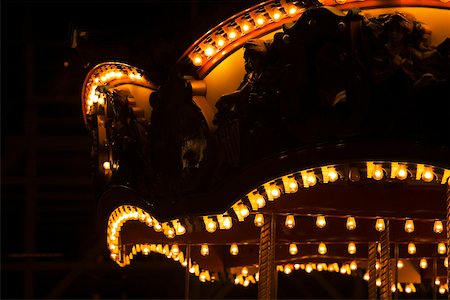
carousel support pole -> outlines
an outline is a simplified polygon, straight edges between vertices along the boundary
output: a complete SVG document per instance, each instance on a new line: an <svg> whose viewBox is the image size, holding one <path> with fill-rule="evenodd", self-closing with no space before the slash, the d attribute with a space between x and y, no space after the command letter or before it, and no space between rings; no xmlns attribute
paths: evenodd
<svg viewBox="0 0 450 300"><path fill-rule="evenodd" d="M437 299L437 291L438 287L435 284L435 280L437 276L437 257L433 258L433 262L432 277L431 284L432 282L433 292L433 299Z"/></svg>
<svg viewBox="0 0 450 300"><path fill-rule="evenodd" d="M191 267L191 258L190 260L191 252L190 246L188 243L186 246L186 255L185 260L186 258L187 264L185 270L185 298L186 300L190 298L190 290L189 292L190 286L190 276L189 271Z"/></svg>
<svg viewBox="0 0 450 300"><path fill-rule="evenodd" d="M395 257L394 262L394 283L396 288L395 291L394 295L394 299L398 299L398 270L397 266L399 258L399 248L397 242L394 247L394 253Z"/></svg>
<svg viewBox="0 0 450 300"><path fill-rule="evenodd" d="M385 229L381 234L381 252L380 259L381 265L380 280L381 278L380 298L389 300L392 299L391 284L391 274L390 251L390 241L389 234L390 228L389 221L387 219Z"/></svg>
<svg viewBox="0 0 450 300"><path fill-rule="evenodd" d="M261 229L259 251L259 272L258 295L258 299L276 299L277 295L277 272L275 264L275 250L276 222L276 218L273 213L265 218L265 222Z"/></svg>
<svg viewBox="0 0 450 300"><path fill-rule="evenodd" d="M449 181L447 185L446 197L447 203L447 217L446 221L447 235L447 259L450 260L450 248L449 250L450 242L450 178ZM449 287L450 285L450 269L448 266L447 268L447 283ZM448 292L448 299L450 299L450 292Z"/></svg>
<svg viewBox="0 0 450 300"><path fill-rule="evenodd" d="M368 289L368 299L377 299L377 294L376 277L377 279L376 272L377 248L377 245L374 241L374 243L369 243L368 252L368 268L369 272Z"/></svg>

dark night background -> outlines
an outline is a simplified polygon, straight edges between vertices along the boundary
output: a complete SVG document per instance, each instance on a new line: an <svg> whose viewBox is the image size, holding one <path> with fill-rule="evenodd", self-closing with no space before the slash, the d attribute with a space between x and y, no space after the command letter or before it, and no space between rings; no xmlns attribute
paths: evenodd
<svg viewBox="0 0 450 300"><path fill-rule="evenodd" d="M258 2L230 0L223 1L121 1L33 2L1 1L1 252L1 298L184 298L184 270L179 264L157 256L137 260L129 267L121 268L110 260L104 237L103 228L98 227L96 215L96 200L93 196L89 133L84 126L81 109L81 90L84 78L91 67L103 61L123 61L156 74L153 80L161 82L187 48L205 32L230 16ZM279 276L279 298L339 298L366 297L366 284L359 279L335 274L318 273L308 276ZM222 282L211 284L201 283L195 278L191 278L191 296L195 298L256 298L256 286L245 288ZM78 37L74 48L73 32L86 32Z"/></svg>

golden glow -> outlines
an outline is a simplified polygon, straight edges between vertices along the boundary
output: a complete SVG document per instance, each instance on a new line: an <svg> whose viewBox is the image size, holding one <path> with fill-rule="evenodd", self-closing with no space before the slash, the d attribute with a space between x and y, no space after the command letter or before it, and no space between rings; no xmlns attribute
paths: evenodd
<svg viewBox="0 0 450 300"><path fill-rule="evenodd" d="M422 258L419 263L420 268L422 269L426 269L428 267L428 263L426 259L427 258Z"/></svg>
<svg viewBox="0 0 450 300"><path fill-rule="evenodd" d="M246 20L242 20L240 27L241 28L241 32L245 33L244 34L250 31L252 28L251 23Z"/></svg>
<svg viewBox="0 0 450 300"><path fill-rule="evenodd" d="M247 267L243 267L241 271L241 272L243 276L248 276L249 271Z"/></svg>
<svg viewBox="0 0 450 300"><path fill-rule="evenodd" d="M259 27L263 26L266 22L267 21L265 16L262 13L258 15L257 16L255 20L255 22Z"/></svg>
<svg viewBox="0 0 450 300"><path fill-rule="evenodd" d="M286 8L286 13L287 11L288 15L292 17L293 16L298 12L298 8L294 5L292 4L288 4Z"/></svg>
<svg viewBox="0 0 450 300"><path fill-rule="evenodd" d="M339 178L338 174L334 168L330 168L328 171L328 175L329 179L330 182L334 182Z"/></svg>
<svg viewBox="0 0 450 300"><path fill-rule="evenodd" d="M289 178L288 182L287 180L286 190L285 188L286 193L296 193L298 190L298 185L297 181L293 178Z"/></svg>
<svg viewBox="0 0 450 300"><path fill-rule="evenodd" d="M254 220L254 222L255 226L260 227L262 227L264 223L264 215L262 214L256 214Z"/></svg>
<svg viewBox="0 0 450 300"><path fill-rule="evenodd" d="M313 268L311 264L307 264L305 267L305 271L308 273L311 273L313 270Z"/></svg>
<svg viewBox="0 0 450 300"><path fill-rule="evenodd" d="M212 45L207 45L204 49L204 54L208 57L209 57L215 54L216 50L215 49Z"/></svg>
<svg viewBox="0 0 450 300"><path fill-rule="evenodd" d="M350 264L350 269L353 271L357 270L357 265L356 261L352 261Z"/></svg>
<svg viewBox="0 0 450 300"><path fill-rule="evenodd" d="M356 245L354 242L350 242L348 245L348 253L351 254L355 254L357 250Z"/></svg>
<svg viewBox="0 0 450 300"><path fill-rule="evenodd" d="M439 288L439 293L441 294L445 294L446 290L444 286L442 284Z"/></svg>
<svg viewBox="0 0 450 300"><path fill-rule="evenodd" d="M109 161L105 161L103 164L103 168L106 170L110 170L111 169L111 165Z"/></svg>
<svg viewBox="0 0 450 300"><path fill-rule="evenodd" d="M284 273L288 275L288 274L292 273L292 265L289 264L285 266L284 269Z"/></svg>
<svg viewBox="0 0 450 300"><path fill-rule="evenodd" d="M266 202L263 196L259 194L256 194L255 197L258 208L263 208L266 204Z"/></svg>
<svg viewBox="0 0 450 300"><path fill-rule="evenodd" d="M414 243L410 242L408 245L408 252L410 255L414 255L416 252L416 247Z"/></svg>
<svg viewBox="0 0 450 300"><path fill-rule="evenodd" d="M348 230L352 230L356 229L357 224L355 218L353 217L348 217L346 223L346 227Z"/></svg>
<svg viewBox="0 0 450 300"><path fill-rule="evenodd" d="M402 269L404 266L404 264L402 260L398 260L397 263L397 267L398 269Z"/></svg>
<svg viewBox="0 0 450 300"><path fill-rule="evenodd" d="M448 251L447 250L445 243L439 243L437 247L437 252L440 254L444 254Z"/></svg>
<svg viewBox="0 0 450 300"><path fill-rule="evenodd" d="M203 62L203 59L201 54L197 53L195 53L192 57L192 61L195 66L202 66Z"/></svg>
<svg viewBox="0 0 450 300"><path fill-rule="evenodd" d="M224 47L226 43L225 39L221 36L217 38L216 41L217 46L220 48Z"/></svg>
<svg viewBox="0 0 450 300"><path fill-rule="evenodd" d="M376 222L375 227L377 231L381 232L385 230L385 224L384 219L379 218L379 219L376 220Z"/></svg>
<svg viewBox="0 0 450 300"><path fill-rule="evenodd" d="M161 224L155 220L153 227L156 232L161 232L163 229Z"/></svg>
<svg viewBox="0 0 450 300"><path fill-rule="evenodd" d="M440 279L436 277L434 282L435 284L436 285L440 285L441 283Z"/></svg>
<svg viewBox="0 0 450 300"><path fill-rule="evenodd" d="M171 248L171 251L174 255L178 255L180 252L179 246L177 244L173 244Z"/></svg>
<svg viewBox="0 0 450 300"><path fill-rule="evenodd" d="M224 229L228 229L227 230L231 228L232 226L232 218L229 216L224 216L223 219L223 225Z"/></svg>
<svg viewBox="0 0 450 300"><path fill-rule="evenodd" d="M236 243L233 243L230 247L230 254L233 255L238 255L239 251L239 249Z"/></svg>
<svg viewBox="0 0 450 300"><path fill-rule="evenodd" d="M316 222L316 226L319 228L324 228L326 225L326 220L324 216L321 215L317 217Z"/></svg>
<svg viewBox="0 0 450 300"><path fill-rule="evenodd" d="M215 221L211 219L210 218L206 226L206 230L211 233L215 232L217 228L217 225Z"/></svg>
<svg viewBox="0 0 450 300"><path fill-rule="evenodd" d="M227 37L231 40L233 40L237 38L238 37L238 33L235 28L229 27L227 33Z"/></svg>
<svg viewBox="0 0 450 300"><path fill-rule="evenodd" d="M382 283L380 278L377 278L376 281L376 286L379 287L381 286L381 282Z"/></svg>
<svg viewBox="0 0 450 300"><path fill-rule="evenodd" d="M336 0L334 1L338 4L342 4L346 3L346 0Z"/></svg>
<svg viewBox="0 0 450 300"><path fill-rule="evenodd" d="M435 220L433 227L433 231L438 234L443 232L443 225L442 221L438 220Z"/></svg>
<svg viewBox="0 0 450 300"><path fill-rule="evenodd" d="M285 226L289 229L291 229L295 227L295 217L292 215L287 215L286 218L285 222Z"/></svg>
<svg viewBox="0 0 450 300"><path fill-rule="evenodd" d="M274 184L273 184L271 185L270 186L270 190L269 192L272 199L276 199L280 197L281 193L281 192L278 186Z"/></svg>
<svg viewBox="0 0 450 300"><path fill-rule="evenodd" d="M447 269L448 267L448 257L445 257L444 261L444 265Z"/></svg>
<svg viewBox="0 0 450 300"><path fill-rule="evenodd" d="M206 256L209 255L209 246L206 244L202 244L201 247L200 252L202 256Z"/></svg>
<svg viewBox="0 0 450 300"><path fill-rule="evenodd" d="M315 175L314 172L309 172L307 176L308 185L310 186L314 186L316 184L317 180Z"/></svg>
<svg viewBox="0 0 450 300"><path fill-rule="evenodd" d="M381 165L377 164L378 165L374 165L373 178L376 180L381 180L383 178L384 174L383 170Z"/></svg>
<svg viewBox="0 0 450 300"><path fill-rule="evenodd" d="M412 292L412 289L410 285L406 285L404 291L405 289L405 293L409 293L408 294Z"/></svg>
<svg viewBox="0 0 450 300"><path fill-rule="evenodd" d="M289 246L289 253L292 255L296 255L298 252L298 248L296 244L295 243L291 243Z"/></svg>
<svg viewBox="0 0 450 300"><path fill-rule="evenodd" d="M183 225L179 224L176 228L176 231L177 235L183 235L186 231L185 227Z"/></svg>
<svg viewBox="0 0 450 300"><path fill-rule="evenodd" d="M320 242L322 243L319 243L318 249L318 253L322 255L326 254L327 252L327 248L325 244L326 243Z"/></svg>
<svg viewBox="0 0 450 300"><path fill-rule="evenodd" d="M273 21L279 21L281 19L282 15L281 11L279 9L275 8L273 8L270 13L270 15Z"/></svg>
<svg viewBox="0 0 450 300"><path fill-rule="evenodd" d="M364 275L363 278L366 282L367 281L370 279L369 271L367 270Z"/></svg>
<svg viewBox="0 0 450 300"><path fill-rule="evenodd" d="M408 233L412 233L414 230L415 229L413 220L409 219L405 221L404 230Z"/></svg>
<svg viewBox="0 0 450 300"><path fill-rule="evenodd" d="M239 206L239 211L242 217L246 218L249 214L249 209L245 204L241 203Z"/></svg>
<svg viewBox="0 0 450 300"><path fill-rule="evenodd" d="M395 284L392 284L391 287L391 291L393 294L396 290Z"/></svg>
<svg viewBox="0 0 450 300"><path fill-rule="evenodd" d="M433 179L434 178L433 169L429 167L425 167L423 172L422 175L422 179L426 182L431 182Z"/></svg>
<svg viewBox="0 0 450 300"><path fill-rule="evenodd" d="M175 233L174 229L170 227L170 228L167 229L166 236L171 239L172 238L174 238L176 234Z"/></svg>
<svg viewBox="0 0 450 300"><path fill-rule="evenodd" d="M399 180L403 180L407 178L408 176L407 166L405 165L399 165L399 168L396 176Z"/></svg>

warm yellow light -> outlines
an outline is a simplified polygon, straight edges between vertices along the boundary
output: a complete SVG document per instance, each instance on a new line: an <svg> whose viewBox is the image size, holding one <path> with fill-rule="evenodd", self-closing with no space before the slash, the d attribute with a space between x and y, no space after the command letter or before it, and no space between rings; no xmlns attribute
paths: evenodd
<svg viewBox="0 0 450 300"><path fill-rule="evenodd" d="M291 4L287 6L286 11L288 14L288 15L292 17L293 16L298 12L298 8L295 5Z"/></svg>
<svg viewBox="0 0 450 300"><path fill-rule="evenodd" d="M326 220L324 216L321 215L317 217L316 222L316 226L319 228L324 228L326 225Z"/></svg>
<svg viewBox="0 0 450 300"><path fill-rule="evenodd" d="M298 191L298 185L297 181L293 178L291 178L288 183L287 185L287 189L286 192L289 193L294 193Z"/></svg>
<svg viewBox="0 0 450 300"><path fill-rule="evenodd" d="M422 258L419 263L420 268L422 269L426 269L428 267L428 263L426 259L427 258Z"/></svg>
<svg viewBox="0 0 450 300"><path fill-rule="evenodd" d="M277 21L281 19L282 15L282 14L279 9L275 8L273 8L271 12L271 16L274 21Z"/></svg>
<svg viewBox="0 0 450 300"><path fill-rule="evenodd" d="M285 266L284 269L284 273L288 275L288 274L292 273L292 265L289 264Z"/></svg>
<svg viewBox="0 0 450 300"><path fill-rule="evenodd" d="M210 219L207 224L206 229L208 232L212 233L216 231L217 227L217 225L215 221L211 219Z"/></svg>
<svg viewBox="0 0 450 300"><path fill-rule="evenodd" d="M305 271L308 273L311 273L313 270L313 268L311 264L307 264L305 267Z"/></svg>
<svg viewBox="0 0 450 300"><path fill-rule="evenodd" d="M298 248L296 244L295 243L291 243L289 246L289 253L292 255L296 255L298 252Z"/></svg>
<svg viewBox="0 0 450 300"><path fill-rule="evenodd" d="M250 283L249 280L245 279L243 285L244 287L248 287L249 283Z"/></svg>
<svg viewBox="0 0 450 300"><path fill-rule="evenodd" d="M342 4L346 3L346 0L335 0L337 4Z"/></svg>
<svg viewBox="0 0 450 300"><path fill-rule="evenodd" d="M424 171L422 175L422 179L426 182L431 182L433 180L434 176L432 168L428 167L427 167L423 169L425 170Z"/></svg>
<svg viewBox="0 0 450 300"><path fill-rule="evenodd" d="M281 192L278 186L274 184L270 185L270 193L273 199L276 199L280 197L281 193Z"/></svg>
<svg viewBox="0 0 450 300"><path fill-rule="evenodd" d="M110 170L111 166L110 162L109 161L105 161L103 164L103 168L106 170Z"/></svg>
<svg viewBox="0 0 450 300"><path fill-rule="evenodd" d="M199 276L199 280L202 282L205 282L206 280L206 274L203 272L201 272Z"/></svg>
<svg viewBox="0 0 450 300"><path fill-rule="evenodd" d="M327 252L327 248L325 244L326 243L320 242L322 243L319 243L318 249L318 253L322 255L326 254Z"/></svg>
<svg viewBox="0 0 450 300"><path fill-rule="evenodd" d="M346 223L346 227L348 230L352 230L356 229L357 224L355 218L353 217L348 217Z"/></svg>
<svg viewBox="0 0 450 300"><path fill-rule="evenodd" d="M258 204L258 208L263 208L266 204L266 202L263 196L259 194L256 194L255 197L256 201L255 199L257 206Z"/></svg>
<svg viewBox="0 0 450 300"><path fill-rule="evenodd" d="M346 268L343 264L340 269L340 273L342 274L346 274L347 272Z"/></svg>
<svg viewBox="0 0 450 300"><path fill-rule="evenodd" d="M352 261L350 264L350 269L353 271L357 270L357 265L356 261Z"/></svg>
<svg viewBox="0 0 450 300"><path fill-rule="evenodd" d="M441 294L445 294L446 290L444 286L443 285L439 287L439 293Z"/></svg>
<svg viewBox="0 0 450 300"><path fill-rule="evenodd" d="M225 46L226 42L224 38L222 37L220 37L216 39L216 43L218 47L223 48L221 47Z"/></svg>
<svg viewBox="0 0 450 300"><path fill-rule="evenodd" d="M412 292L412 289L410 285L406 285L404 291L405 289L405 293L409 293L408 294Z"/></svg>
<svg viewBox="0 0 450 300"><path fill-rule="evenodd" d="M186 231L185 227L183 225L179 224L176 229L178 235L183 235Z"/></svg>
<svg viewBox="0 0 450 300"><path fill-rule="evenodd" d="M237 38L238 36L238 31L237 33L236 29L232 28L229 28L227 34L228 38L231 40L233 40Z"/></svg>
<svg viewBox="0 0 450 300"><path fill-rule="evenodd" d="M230 247L230 254L233 255L238 255L239 251L238 247L236 243L233 243Z"/></svg>
<svg viewBox="0 0 450 300"><path fill-rule="evenodd" d="M396 290L395 284L392 284L391 287L391 291L393 294Z"/></svg>
<svg viewBox="0 0 450 300"><path fill-rule="evenodd" d="M264 215L262 214L256 214L254 220L254 222L255 226L260 227L262 227L264 223Z"/></svg>
<svg viewBox="0 0 450 300"><path fill-rule="evenodd" d="M334 168L332 168L328 170L328 175L330 183L331 182L335 182L338 178L339 177L338 174Z"/></svg>
<svg viewBox="0 0 450 300"><path fill-rule="evenodd" d="M444 261L444 265L447 269L448 267L448 257L445 257Z"/></svg>
<svg viewBox="0 0 450 300"><path fill-rule="evenodd" d="M397 267L398 269L402 269L404 266L404 264L402 260L398 260L397 263Z"/></svg>
<svg viewBox="0 0 450 300"><path fill-rule="evenodd" d="M319 271L319 272L324 270L324 268L323 264L319 263L320 264L317 264L316 270Z"/></svg>
<svg viewBox="0 0 450 300"><path fill-rule="evenodd" d="M309 186L314 186L316 184L317 180L315 175L314 172L309 172L307 176L307 181Z"/></svg>
<svg viewBox="0 0 450 300"><path fill-rule="evenodd" d="M381 286L381 280L382 279L378 278L376 280L376 286L379 287Z"/></svg>
<svg viewBox="0 0 450 300"><path fill-rule="evenodd" d="M224 229L228 229L227 230L231 228L232 226L232 218L229 216L224 216L223 219L223 225Z"/></svg>
<svg viewBox="0 0 450 300"><path fill-rule="evenodd" d="M350 242L348 245L348 253L351 254L355 254L357 250L356 248L356 244L354 242Z"/></svg>
<svg viewBox="0 0 450 300"><path fill-rule="evenodd" d="M445 254L447 251L445 243L439 243L437 249L438 253L441 254Z"/></svg>
<svg viewBox="0 0 450 300"><path fill-rule="evenodd" d="M414 255L416 252L416 247L414 243L410 242L408 245L408 252L410 255Z"/></svg>
<svg viewBox="0 0 450 300"><path fill-rule="evenodd" d="M291 229L295 227L295 219L293 215L287 215L286 218L285 222L285 226L289 229Z"/></svg>
<svg viewBox="0 0 450 300"><path fill-rule="evenodd" d="M204 49L204 54L208 57L212 56L215 52L215 48L211 45L207 45Z"/></svg>
<svg viewBox="0 0 450 300"><path fill-rule="evenodd" d="M376 270L379 270L381 266L380 262L377 260L375 266Z"/></svg>
<svg viewBox="0 0 450 300"><path fill-rule="evenodd" d="M398 179L403 180L407 178L408 177L408 173L406 165L400 165L396 176Z"/></svg>
<svg viewBox="0 0 450 300"><path fill-rule="evenodd" d="M411 233L413 232L415 228L414 229L414 224L413 220L409 219L405 221L404 229L407 233Z"/></svg>
<svg viewBox="0 0 450 300"><path fill-rule="evenodd" d="M441 283L440 279L436 277L434 282L435 284L436 285L440 285Z"/></svg>
<svg viewBox="0 0 450 300"><path fill-rule="evenodd" d="M367 281L370 279L369 271L366 271L363 277L364 280Z"/></svg>
<svg viewBox="0 0 450 300"><path fill-rule="evenodd" d="M167 231L166 237L167 236L169 238L174 238L176 234L175 233L174 229L173 228L169 228Z"/></svg>
<svg viewBox="0 0 450 300"><path fill-rule="evenodd" d="M377 231L381 232L385 230L385 224L384 219L379 218L379 219L376 220L376 222L375 227Z"/></svg>
<svg viewBox="0 0 450 300"><path fill-rule="evenodd" d="M156 232L161 232L163 229L161 224L155 220L153 227Z"/></svg>
<svg viewBox="0 0 450 300"><path fill-rule="evenodd" d="M247 267L243 267L241 271L241 272L243 276L248 276L249 271Z"/></svg>
<svg viewBox="0 0 450 300"><path fill-rule="evenodd" d="M194 274L195 272L195 268L193 264L189 269L189 273Z"/></svg>
<svg viewBox="0 0 450 300"><path fill-rule="evenodd" d="M254 277L257 282L259 281L259 272L255 273Z"/></svg>
<svg viewBox="0 0 450 300"><path fill-rule="evenodd" d="M436 233L442 233L443 231L443 225L442 221L438 220L437 219L434 223L433 227L433 231Z"/></svg>
<svg viewBox="0 0 450 300"><path fill-rule="evenodd" d="M294 263L294 268L295 270L299 270L300 268L300 264L296 263L295 265Z"/></svg>
<svg viewBox="0 0 450 300"><path fill-rule="evenodd" d="M239 211L242 217L246 218L249 214L249 210L247 206L245 204L241 203L240 205L239 203Z"/></svg>
<svg viewBox="0 0 450 300"><path fill-rule="evenodd" d="M240 26L241 30L244 34L250 31L251 29L251 25L247 20L243 20Z"/></svg>
<svg viewBox="0 0 450 300"><path fill-rule="evenodd" d="M266 19L264 15L265 14L260 14L256 17L255 21L258 26L262 26L266 23Z"/></svg>
<svg viewBox="0 0 450 300"><path fill-rule="evenodd" d="M209 255L209 246L206 244L202 244L201 247L200 252L202 256L206 256Z"/></svg>
<svg viewBox="0 0 450 300"><path fill-rule="evenodd" d="M203 59L201 54L199 53L197 53L192 56L192 61L195 66L201 66L203 63Z"/></svg>
<svg viewBox="0 0 450 300"><path fill-rule="evenodd" d="M180 252L179 246L177 244L173 244L171 248L171 251L175 256L179 254Z"/></svg>
<svg viewBox="0 0 450 300"><path fill-rule="evenodd" d="M383 178L384 174L383 170L381 165L374 165L373 178L376 180L381 180Z"/></svg>

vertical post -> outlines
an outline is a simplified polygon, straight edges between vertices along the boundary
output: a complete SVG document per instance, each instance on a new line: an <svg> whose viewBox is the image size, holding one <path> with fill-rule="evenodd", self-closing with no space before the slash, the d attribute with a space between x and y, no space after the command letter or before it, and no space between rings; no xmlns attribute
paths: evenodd
<svg viewBox="0 0 450 300"><path fill-rule="evenodd" d="M398 292L399 294L398 287L398 270L397 266L399 258L399 248L397 242L394 247L394 253L395 257L394 262L394 278L395 290L394 299L398 299Z"/></svg>
<svg viewBox="0 0 450 300"><path fill-rule="evenodd" d="M381 268L380 277L381 281L380 294L380 299L388 299L386 300L392 299L391 284L391 278L390 247L390 240L389 236L390 228L389 219L386 222L385 230L381 234L381 253L380 258Z"/></svg>
<svg viewBox="0 0 450 300"><path fill-rule="evenodd" d="M433 288L433 299L437 299L437 286L435 284L435 280L437 276L437 257L433 258L433 262L432 277L431 283Z"/></svg>
<svg viewBox="0 0 450 300"><path fill-rule="evenodd" d="M276 226L276 216L272 214L265 217L265 222L261 229L259 251L259 272L258 295L258 299L276 299L277 295L277 272L275 264L275 248Z"/></svg>
<svg viewBox="0 0 450 300"><path fill-rule="evenodd" d="M447 217L446 221L447 235L447 258L450 262L450 248L449 250L450 242L450 178L449 181L447 185L446 197L447 203ZM450 275L450 269L448 266L447 269L447 283L449 287L450 285L450 279L449 281ZM448 299L450 300L450 291L448 294Z"/></svg>
<svg viewBox="0 0 450 300"><path fill-rule="evenodd" d="M190 290L189 292L190 284L190 275L189 271L191 267L191 262L190 255L191 257L190 248L190 244L187 244L186 247L186 254L185 258L187 262L187 264L185 270L185 298L186 300L190 298Z"/></svg>
<svg viewBox="0 0 450 300"><path fill-rule="evenodd" d="M377 298L376 273L377 248L377 245L374 241L373 243L369 243L368 252L368 268L369 272L368 289L368 298L371 299L375 299Z"/></svg>

